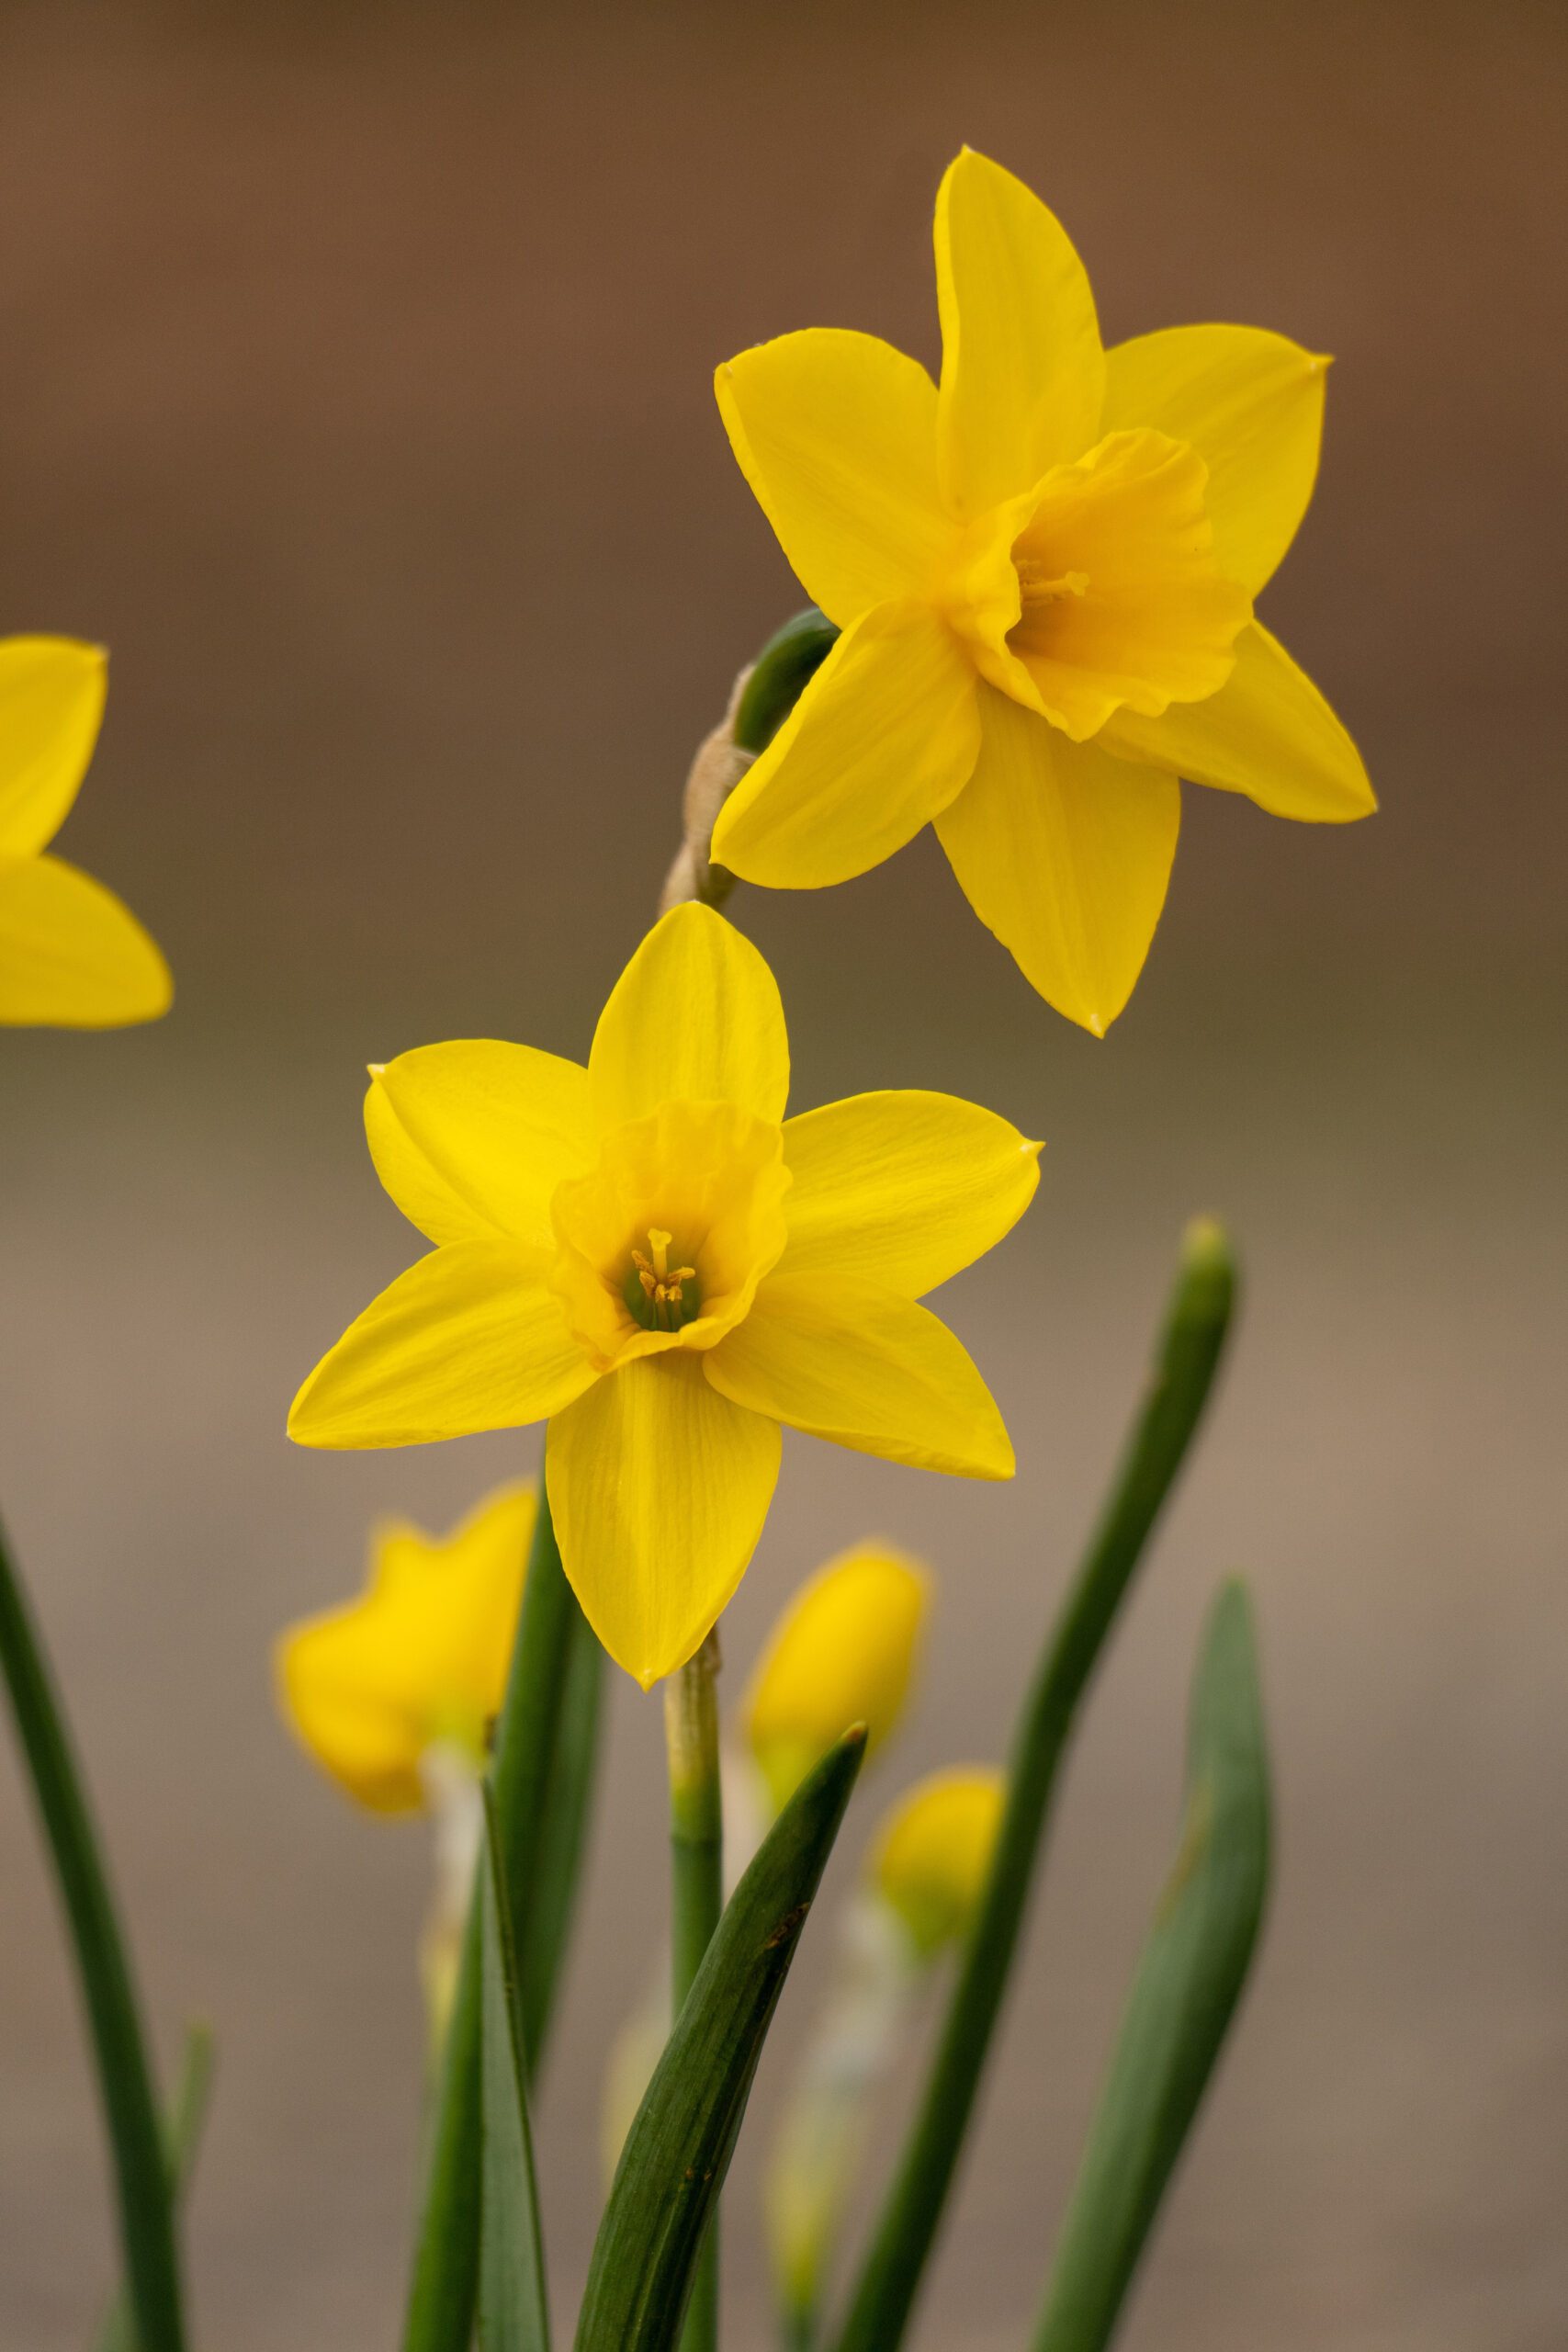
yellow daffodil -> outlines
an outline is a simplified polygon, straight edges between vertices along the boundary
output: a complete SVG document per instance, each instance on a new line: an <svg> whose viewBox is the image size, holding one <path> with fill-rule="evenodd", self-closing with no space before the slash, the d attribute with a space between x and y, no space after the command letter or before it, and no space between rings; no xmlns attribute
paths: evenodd
<svg viewBox="0 0 1568 2352"><path fill-rule="evenodd" d="M514 1483L491 1493L447 1535L437 1538L401 1520L386 1520L373 1532L367 1586L356 1600L297 1624L280 1636L275 1657L283 1709L308 1752L359 1804L381 1813L425 1811L441 1798L443 1758L477 1780L486 1765L490 1727L501 1705L516 1625L536 1509L533 1486Z"/></svg>
<svg viewBox="0 0 1568 2352"><path fill-rule="evenodd" d="M988 1871L1006 1793L1004 1776L993 1770L958 1768L931 1774L907 1793L885 1823L869 1865L874 1887L903 1922L919 1951L930 1956L961 1937L966 1930Z"/></svg>
<svg viewBox="0 0 1568 2352"><path fill-rule="evenodd" d="M868 1725L868 1757L888 1737L904 1708L929 1606L931 1577L924 1566L886 1544L866 1544L837 1555L803 1587L774 1626L749 1685L742 1709L742 1728L775 1812L853 1722Z"/></svg>
<svg viewBox="0 0 1568 2352"><path fill-rule="evenodd" d="M158 947L121 902L97 881L45 851L69 812L89 763L101 722L107 685L106 656L98 649L71 640L39 637L0 639L0 1024L100 1028L146 1022L164 1012L173 996L169 970Z"/></svg>
<svg viewBox="0 0 1568 2352"><path fill-rule="evenodd" d="M1102 350L1089 280L1052 213L1010 174L966 149L944 175L934 235L943 354L939 387L915 360L862 333L810 329L744 352L717 371L718 401L736 456L799 579L842 634L791 715L724 807L712 854L739 876L780 888L833 885L880 863L931 820L970 902L1048 1001L1099 1035L1123 1007L1142 967L1164 899L1179 821L1179 777L1244 794L1275 815L1328 822L1362 817L1375 805L1359 753L1337 717L1252 610L1306 509L1318 459L1325 361L1278 334L1228 324L1175 328Z"/></svg>
<svg viewBox="0 0 1568 2352"><path fill-rule="evenodd" d="M1037 1149L1003 1119L954 1098L926 1092L871 1093L785 1119L789 1049L777 985L759 952L708 908L688 903L663 916L633 957L601 1014L587 1068L520 1045L472 1041L417 1049L374 1071L366 1110L370 1146L382 1183L435 1247L369 1306L299 1390L289 1428L301 1442L344 1448L413 1443L547 1419L547 1483L565 1569L601 1642L646 1687L691 1657L733 1593L756 1544L777 1476L781 1423L889 1459L983 1478L1011 1476L1013 1453L992 1397L959 1341L917 1300L994 1244L1021 1216L1035 1187Z"/></svg>

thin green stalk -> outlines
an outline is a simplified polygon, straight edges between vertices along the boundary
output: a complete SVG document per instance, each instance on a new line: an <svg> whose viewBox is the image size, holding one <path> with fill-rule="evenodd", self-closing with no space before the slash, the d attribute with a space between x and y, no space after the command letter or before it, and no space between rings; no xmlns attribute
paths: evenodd
<svg viewBox="0 0 1568 2352"><path fill-rule="evenodd" d="M126 2279L141 2352L184 2352L186 2334L165 2153L130 1969L85 1795L49 1671L5 1539L0 1536L0 1654L19 1737L64 1905L90 2029L113 2159Z"/></svg>
<svg viewBox="0 0 1568 2352"><path fill-rule="evenodd" d="M525 2040L530 2084L536 2083L547 2038L576 1902L597 1772L604 1653L581 1611L574 1604L555 1753L550 1775L532 1905L519 1922L517 1935Z"/></svg>
<svg viewBox="0 0 1568 2352"><path fill-rule="evenodd" d="M215 2060L215 2044L210 2028L202 2021L187 2026L180 2073L162 2122L167 2176L176 2215L180 2213L190 2185L209 2100ZM96 2340L95 2352L141 2352L130 2297L123 2286L117 2293Z"/></svg>
<svg viewBox="0 0 1568 2352"><path fill-rule="evenodd" d="M716 1679L719 1661L716 1635L710 1634L696 1656L665 1683L665 1714L669 1772L671 1856L671 1959L674 2015L678 2018L716 1928L723 1907L722 1862L723 1838ZM682 2352L715 2352L717 2340L718 2300L717 2219L716 2211L702 2248L682 2337Z"/></svg>
<svg viewBox="0 0 1568 2352"><path fill-rule="evenodd" d="M466 1935L437 2098L424 2202L403 2338L404 2352L469 2352L477 2303L481 2190L480 2165L481 1933L478 1906L473 1907ZM549 1783L557 1749L568 1655L577 1607L562 1568L546 1495L542 1486L520 1619L497 1735L491 1779L498 1853L509 1909L513 1918L526 1918L545 1839Z"/></svg>
<svg viewBox="0 0 1568 2352"><path fill-rule="evenodd" d="M961 1965L924 2094L855 2290L835 2352L893 2352L901 2342L953 2181L1023 1924L1057 1769L1075 1724L1078 1707L1145 1546L1189 1449L1212 1387L1233 1309L1235 1271L1224 1235L1206 1219L1190 1227L1148 1388L1094 1537L1046 1645L1015 1735L1008 1799L989 1878Z"/></svg>

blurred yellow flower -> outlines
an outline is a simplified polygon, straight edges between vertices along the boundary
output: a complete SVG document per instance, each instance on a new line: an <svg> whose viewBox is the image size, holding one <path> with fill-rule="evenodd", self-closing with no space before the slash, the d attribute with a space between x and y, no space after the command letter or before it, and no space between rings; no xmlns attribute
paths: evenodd
<svg viewBox="0 0 1568 2352"><path fill-rule="evenodd" d="M434 1537L404 1521L386 1520L373 1531L367 1583L357 1600L292 1626L278 1640L275 1661L281 1706L307 1750L359 1804L384 1814L423 1811L440 1803L442 1761L477 1779L486 1767L490 1726L500 1708L514 1636L536 1509L534 1487L513 1483L491 1493L446 1537Z"/></svg>
<svg viewBox="0 0 1568 2352"><path fill-rule="evenodd" d="M929 1607L931 1579L925 1566L887 1544L863 1544L834 1557L806 1583L776 1623L749 1685L742 1707L742 1729L775 1813L851 1724L863 1721L869 1728L868 1756L893 1732L906 1702Z"/></svg>
<svg viewBox="0 0 1568 2352"><path fill-rule="evenodd" d="M100 1028L149 1021L167 1011L173 988L164 957L142 927L112 893L77 868L44 853L69 812L86 770L100 727L107 686L107 660L101 650L68 639L37 637L0 638L0 1024Z"/></svg>
<svg viewBox="0 0 1568 2352"><path fill-rule="evenodd" d="M709 909L688 903L664 916L639 947L604 1008L587 1069L524 1046L476 1041L417 1049L374 1071L366 1112L370 1148L387 1191L436 1247L369 1306L300 1388L288 1425L300 1442L343 1448L412 1443L548 1419L546 1476L562 1563L604 1646L646 1687L692 1657L732 1594L755 1548L777 1476L781 1421L857 1450L967 1476L1010 1477L1014 1456L995 1404L966 1352L918 1298L988 1249L1013 1225L1033 1194L1038 1148L1004 1120L953 1097L917 1091L866 1094L786 1120L788 1044L776 982L758 951Z"/></svg>
<svg viewBox="0 0 1568 2352"><path fill-rule="evenodd" d="M1322 822L1360 818L1376 806L1358 752L1328 705L1252 612L1305 511L1316 471L1326 361L1274 333L1226 324L1165 330L1103 351L1088 276L1059 222L1016 177L968 149L948 168L938 199L934 236L943 353L940 389L919 365L874 336L812 329L745 351L717 371L717 398L736 456L798 577L842 635L786 721L728 801L713 835L714 858L745 877L780 888L832 885L875 865L931 820L970 902L1047 1001L1099 1035L1122 1010L1140 971L1163 904L1179 820L1179 776L1247 795L1273 814Z"/></svg>
<svg viewBox="0 0 1568 2352"><path fill-rule="evenodd" d="M988 1871L1006 1794L1006 1782L1000 1771L980 1768L956 1768L931 1775L907 1792L886 1820L871 1858L872 1883L904 1924L919 1952L930 1956L965 1933Z"/></svg>

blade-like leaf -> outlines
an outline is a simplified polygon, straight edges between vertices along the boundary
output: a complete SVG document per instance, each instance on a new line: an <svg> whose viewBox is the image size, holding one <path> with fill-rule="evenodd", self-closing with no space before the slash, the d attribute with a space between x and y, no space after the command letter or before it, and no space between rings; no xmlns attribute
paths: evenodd
<svg viewBox="0 0 1568 2352"><path fill-rule="evenodd" d="M178 2258L163 2138L129 1957L80 1774L43 1648L4 1539L0 1536L0 1657L19 1740L51 1853L82 1987L113 2163L125 2275L141 2339L147 2352L183 2352L186 2341Z"/></svg>
<svg viewBox="0 0 1568 2352"><path fill-rule="evenodd" d="M480 2083L482 1942L480 1905L471 1905L436 2098L424 2199L404 2328L403 2352L469 2352L477 2306L480 2205ZM570 1638L579 1610L562 1568L546 1494L540 1492L520 1618L498 1729L492 1779L499 1847L510 1913L520 1921L529 1916L545 1842Z"/></svg>
<svg viewBox="0 0 1568 2352"><path fill-rule="evenodd" d="M539 2214L527 2105L524 2035L516 1957L491 1790L485 1786L485 1841L479 1894L482 1909L482 2174L479 2324L480 2352L549 2352L549 2329Z"/></svg>
<svg viewBox="0 0 1568 2352"><path fill-rule="evenodd" d="M529 2081L536 2082L548 2031L570 1928L585 1846L599 1753L604 1651L573 1599L554 1756L549 1777L531 1899L516 1920L518 1963Z"/></svg>
<svg viewBox="0 0 1568 2352"><path fill-rule="evenodd" d="M1223 1589L1208 1621L1191 1696L1185 1817L1180 1843L1129 1998L1117 2045L1056 2248L1034 2352L1100 2352L1108 2344L1171 2175L1211 2076L1252 1960L1266 1898L1269 1845L1269 1775L1250 1610L1244 1587L1235 1582Z"/></svg>
<svg viewBox="0 0 1568 2352"><path fill-rule="evenodd" d="M678 2339L699 2250L730 2160L765 2035L863 1755L863 1727L852 1731L802 1784L769 1833L727 1906L626 2140L594 2249L576 2339L577 2352L668 2352Z"/></svg>
<svg viewBox="0 0 1568 2352"><path fill-rule="evenodd" d="M215 2044L210 2028L203 2021L188 2025L174 2096L163 2118L163 2138L170 2195L177 2216L189 2187L209 2105L215 2058ZM122 2286L106 2315L96 2344L96 2352L137 2352L138 2342L129 2294Z"/></svg>
<svg viewBox="0 0 1568 2352"><path fill-rule="evenodd" d="M1209 1397L1233 1313L1235 1278L1229 1245L1219 1227L1205 1219L1190 1227L1147 1389L1088 1552L1049 1633L1014 1734L1007 1803L987 1881L962 1960L924 2092L838 2339L836 2352L892 2352L900 2344L951 2188L1026 1916L1055 1780L1085 1694L1153 1529L1180 1469Z"/></svg>

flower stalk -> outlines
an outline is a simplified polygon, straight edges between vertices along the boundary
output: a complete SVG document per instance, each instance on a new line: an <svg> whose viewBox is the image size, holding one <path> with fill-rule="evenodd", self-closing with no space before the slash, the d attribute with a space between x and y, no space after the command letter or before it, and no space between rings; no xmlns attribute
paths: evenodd
<svg viewBox="0 0 1568 2352"><path fill-rule="evenodd" d="M720 1655L716 1630L710 1632L694 1657L666 1681L664 1695L670 1798L672 2014L678 2019L723 1911L723 1834L716 1681ZM716 2352L718 2312L718 2255L716 2211L700 2255L682 2339L682 2352Z"/></svg>

